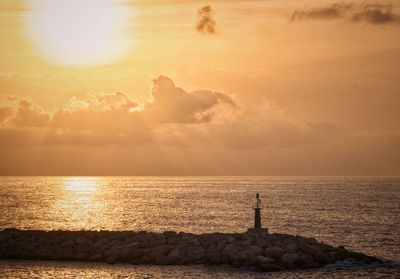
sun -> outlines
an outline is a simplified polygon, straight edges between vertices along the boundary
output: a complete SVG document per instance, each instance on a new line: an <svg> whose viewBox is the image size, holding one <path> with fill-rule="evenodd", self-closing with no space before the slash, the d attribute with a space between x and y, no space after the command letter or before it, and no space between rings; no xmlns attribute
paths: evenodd
<svg viewBox="0 0 400 279"><path fill-rule="evenodd" d="M29 12L24 14L24 20L26 28L26 33L35 50L42 56L53 63L68 66L81 67L94 66L112 63L124 57L131 51L135 44L135 38L132 27L135 16L134 8L122 4L117 0L30 0Z"/></svg>

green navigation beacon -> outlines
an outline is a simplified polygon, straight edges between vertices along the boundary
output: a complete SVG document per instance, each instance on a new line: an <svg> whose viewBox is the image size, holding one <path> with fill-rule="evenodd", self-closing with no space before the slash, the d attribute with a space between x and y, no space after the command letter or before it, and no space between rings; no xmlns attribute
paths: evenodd
<svg viewBox="0 0 400 279"><path fill-rule="evenodd" d="M256 193L256 202L254 206L253 205L254 213L254 226L253 228L249 228L247 229L247 233L254 233L259 235L260 236L264 237L268 235L269 234L268 229L269 228L262 228L261 223L261 209L262 209L260 196L259 193Z"/></svg>

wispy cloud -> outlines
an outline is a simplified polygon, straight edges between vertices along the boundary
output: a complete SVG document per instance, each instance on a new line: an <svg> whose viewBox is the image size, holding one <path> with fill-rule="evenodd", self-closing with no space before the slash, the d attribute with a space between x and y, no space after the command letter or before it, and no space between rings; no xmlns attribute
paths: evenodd
<svg viewBox="0 0 400 279"><path fill-rule="evenodd" d="M309 8L309 9L298 10L294 11L291 17L291 21L312 20L338 20L342 19L351 22L364 22L375 25L387 24L400 22L400 14L394 12L393 6L390 4L370 4L356 5L351 3L347 3L339 2L341 3L336 3L326 6Z"/></svg>
<svg viewBox="0 0 400 279"><path fill-rule="evenodd" d="M320 7L315 7L310 9L302 10L297 10L292 14L291 19L293 21L299 20L320 19L337 19L345 17L348 11L353 9L353 4L335 3L328 6Z"/></svg>

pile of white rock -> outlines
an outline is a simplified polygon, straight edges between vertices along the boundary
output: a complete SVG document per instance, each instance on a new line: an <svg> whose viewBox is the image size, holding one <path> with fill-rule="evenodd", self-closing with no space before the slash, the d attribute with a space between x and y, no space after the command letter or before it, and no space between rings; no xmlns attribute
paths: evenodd
<svg viewBox="0 0 400 279"><path fill-rule="evenodd" d="M312 238L282 234L257 233L253 232L239 233L222 233L196 234L168 231L161 233L124 231L120 232L104 231L41 231L10 229L0 230L0 258L9 259L76 261L105 262L112 264L119 263L169 265L203 264L218 265L230 265L236 267L254 268L266 271L276 271L290 269L298 269L317 268L343 260L350 259L366 264L384 262L378 258L347 250L343 246L335 247L319 242Z"/></svg>

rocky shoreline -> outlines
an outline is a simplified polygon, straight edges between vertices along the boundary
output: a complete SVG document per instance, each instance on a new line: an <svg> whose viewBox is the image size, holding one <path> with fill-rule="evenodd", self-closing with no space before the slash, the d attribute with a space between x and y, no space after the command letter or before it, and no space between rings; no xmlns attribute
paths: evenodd
<svg viewBox="0 0 400 279"><path fill-rule="evenodd" d="M275 271L293 269L319 268L342 260L351 259L365 264L384 263L380 259L360 253L347 250L344 246L335 247L318 241L313 238L274 233L269 235L266 231L250 231L243 233L220 233L196 234L168 231L162 233L123 231L119 232L107 231L43 231L6 229L0 232L0 259L7 259L74 261L105 262L112 264L119 263L168 265L204 264L217 265L227 265L238 267L252 268L267 271Z"/></svg>

